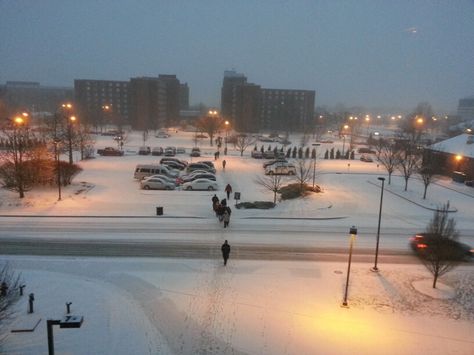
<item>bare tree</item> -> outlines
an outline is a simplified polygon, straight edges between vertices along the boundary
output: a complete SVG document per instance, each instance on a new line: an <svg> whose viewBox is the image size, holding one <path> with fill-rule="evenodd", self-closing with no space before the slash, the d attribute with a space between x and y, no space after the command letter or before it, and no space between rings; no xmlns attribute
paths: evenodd
<svg viewBox="0 0 474 355"><path fill-rule="evenodd" d="M295 167L296 165L296 171L295 178L300 186L300 192L303 192L307 183L310 179L312 176L313 171L312 160L301 159L297 159L296 162Z"/></svg>
<svg viewBox="0 0 474 355"><path fill-rule="evenodd" d="M255 181L258 184L268 190L273 192L274 196L273 204L274 202L276 205L277 194L280 190L283 185L283 180L281 175L266 175L263 177L258 176Z"/></svg>
<svg viewBox="0 0 474 355"><path fill-rule="evenodd" d="M448 218L449 208L449 202L441 207L442 208L435 211L432 219L428 225L426 231L430 242L425 249L421 260L434 277L433 282L433 288L436 288L436 283L439 277L443 275L455 267L460 262L460 258L457 251L453 248L453 241L457 239L458 235L458 232L455 227L456 224L454 218Z"/></svg>
<svg viewBox="0 0 474 355"><path fill-rule="evenodd" d="M429 185L437 179L437 175L439 167L439 162L435 155L430 152L429 150L425 150L423 157L423 161L418 173L422 180L424 185L423 199L426 199L427 191Z"/></svg>
<svg viewBox="0 0 474 355"><path fill-rule="evenodd" d="M197 121L197 127L204 132L206 132L209 136L210 141L210 145L213 146L214 136L224 125L224 122L222 118L218 116L208 115L210 116L205 116L201 118Z"/></svg>
<svg viewBox="0 0 474 355"><path fill-rule="evenodd" d="M378 161L387 171L389 177L388 180L388 184L392 183L391 182L391 177L394 171L398 164L399 158L400 158L399 151L397 147L394 143L387 140L379 139L376 145L376 156Z"/></svg>
<svg viewBox="0 0 474 355"><path fill-rule="evenodd" d="M18 192L20 198L24 198L25 192L30 189L32 184L31 177L25 166L25 162L29 159L29 155L32 147L37 143L26 121L20 117L8 122L7 126L1 131L6 138L7 148L0 153L0 175L6 188Z"/></svg>
<svg viewBox="0 0 474 355"><path fill-rule="evenodd" d="M407 191L408 183L411 176L419 170L421 161L421 155L416 146L412 142L408 141L403 142L399 143L400 147L400 153L397 166L399 170L403 175L405 182L405 186L404 190Z"/></svg>
<svg viewBox="0 0 474 355"><path fill-rule="evenodd" d="M239 152L240 151L241 156L243 156L244 151L250 146L254 144L255 144L256 140L255 138L249 135L244 134L240 134L236 136L235 146Z"/></svg>
<svg viewBox="0 0 474 355"><path fill-rule="evenodd" d="M80 151L81 159L82 160L86 159L91 158L94 152L94 147L95 141L89 133L89 125L81 124L78 128L76 132L76 139L75 143ZM124 139L122 139L121 143L124 143ZM121 137L125 138L124 136ZM120 144L120 142L117 143Z"/></svg>
<svg viewBox="0 0 474 355"><path fill-rule="evenodd" d="M12 306L19 300L20 296L19 288L21 283L21 275L14 272L11 268L7 262L0 269L0 331L3 326L3 322L10 318L13 314ZM0 338L0 345L3 339L4 338Z"/></svg>

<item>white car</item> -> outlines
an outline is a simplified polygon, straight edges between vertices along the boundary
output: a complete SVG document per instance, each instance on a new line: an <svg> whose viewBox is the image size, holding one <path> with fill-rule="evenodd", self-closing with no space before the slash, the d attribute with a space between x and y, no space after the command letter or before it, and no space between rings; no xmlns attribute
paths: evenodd
<svg viewBox="0 0 474 355"><path fill-rule="evenodd" d="M154 136L157 138L169 138L170 136L171 135L166 132L161 131L159 132Z"/></svg>
<svg viewBox="0 0 474 355"><path fill-rule="evenodd" d="M296 173L296 168L294 165L286 163L287 162L277 162L273 164L267 167L266 166L265 173L267 175L295 175Z"/></svg>
<svg viewBox="0 0 474 355"><path fill-rule="evenodd" d="M165 190L174 190L176 186L175 185L174 183L171 183L163 179L156 177L150 177L150 178L142 180L140 183L140 187L143 189L148 190L152 189Z"/></svg>
<svg viewBox="0 0 474 355"><path fill-rule="evenodd" d="M155 175L149 176L148 177L144 177L143 180L153 179L154 178L158 178L175 185L177 185L177 183L176 178L173 178L165 175L159 174Z"/></svg>
<svg viewBox="0 0 474 355"><path fill-rule="evenodd" d="M183 190L210 190L208 191L218 190L218 186L216 182L208 179L200 178L183 184L182 187Z"/></svg>

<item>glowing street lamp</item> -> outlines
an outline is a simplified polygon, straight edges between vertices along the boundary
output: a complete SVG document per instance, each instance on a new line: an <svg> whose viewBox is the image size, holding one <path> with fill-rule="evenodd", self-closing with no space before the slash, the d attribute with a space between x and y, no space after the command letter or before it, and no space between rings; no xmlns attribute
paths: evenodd
<svg viewBox="0 0 474 355"><path fill-rule="evenodd" d="M455 156L456 164L457 162L456 169L458 171L460 171L460 168L461 162L463 158L463 156L462 156L458 154L458 155Z"/></svg>
<svg viewBox="0 0 474 355"><path fill-rule="evenodd" d="M226 136L225 137L225 144L224 155L228 154L227 153L227 148L228 134L230 122L227 120L223 123L225 123Z"/></svg>
<svg viewBox="0 0 474 355"><path fill-rule="evenodd" d="M72 164L73 164L73 160L72 141L72 125L76 123L77 119L75 116L70 116L68 122L67 129L68 137L68 141L69 159L69 163Z"/></svg>
<svg viewBox="0 0 474 355"><path fill-rule="evenodd" d="M345 137L346 139L344 132L343 133L343 143L342 156L344 156L345 150ZM347 124L343 126L343 130L347 130L349 128L349 124L348 126Z"/></svg>

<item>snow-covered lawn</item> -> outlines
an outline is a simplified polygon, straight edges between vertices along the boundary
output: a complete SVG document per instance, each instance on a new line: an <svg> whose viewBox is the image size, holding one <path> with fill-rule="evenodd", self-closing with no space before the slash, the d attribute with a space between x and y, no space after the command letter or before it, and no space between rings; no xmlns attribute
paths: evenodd
<svg viewBox="0 0 474 355"><path fill-rule="evenodd" d="M10 260L15 269L22 272L27 285L27 293L35 292L35 314L27 314L27 296L23 297L17 308L17 316L8 329L16 329L27 322L42 319L34 332L8 334L3 352L7 354L44 354L47 350L45 319L65 316L65 302L72 302L72 314L85 316L81 329L54 329L57 354L288 354L472 354L474 326L473 273L470 267L460 268L442 280L455 296L449 299L429 297L412 286L415 282L430 286L431 278L422 266L383 265L379 274L371 272L368 264L353 264L347 309L341 307L346 276L344 263L279 262L271 261L244 261L232 256L228 266L224 267L216 249L216 258L209 260L160 259L122 259L6 257L1 260Z"/></svg>

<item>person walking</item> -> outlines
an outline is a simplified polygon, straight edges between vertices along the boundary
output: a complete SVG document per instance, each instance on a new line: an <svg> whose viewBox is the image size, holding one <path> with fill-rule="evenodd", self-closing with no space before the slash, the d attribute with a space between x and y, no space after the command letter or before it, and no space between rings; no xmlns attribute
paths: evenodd
<svg viewBox="0 0 474 355"><path fill-rule="evenodd" d="M229 225L230 219L230 215L227 209L227 207L224 211L223 218L224 224L224 228L227 228Z"/></svg>
<svg viewBox="0 0 474 355"><path fill-rule="evenodd" d="M227 194L227 199L230 199L230 195L232 192L232 188L230 184L227 184L226 188L225 186L225 191Z"/></svg>
<svg viewBox="0 0 474 355"><path fill-rule="evenodd" d="M226 160L224 159L222 162L223 170L225 171L226 164Z"/></svg>
<svg viewBox="0 0 474 355"><path fill-rule="evenodd" d="M226 239L224 243L221 247L222 254L224 261L224 267L227 263L227 261L229 257L231 248Z"/></svg>

